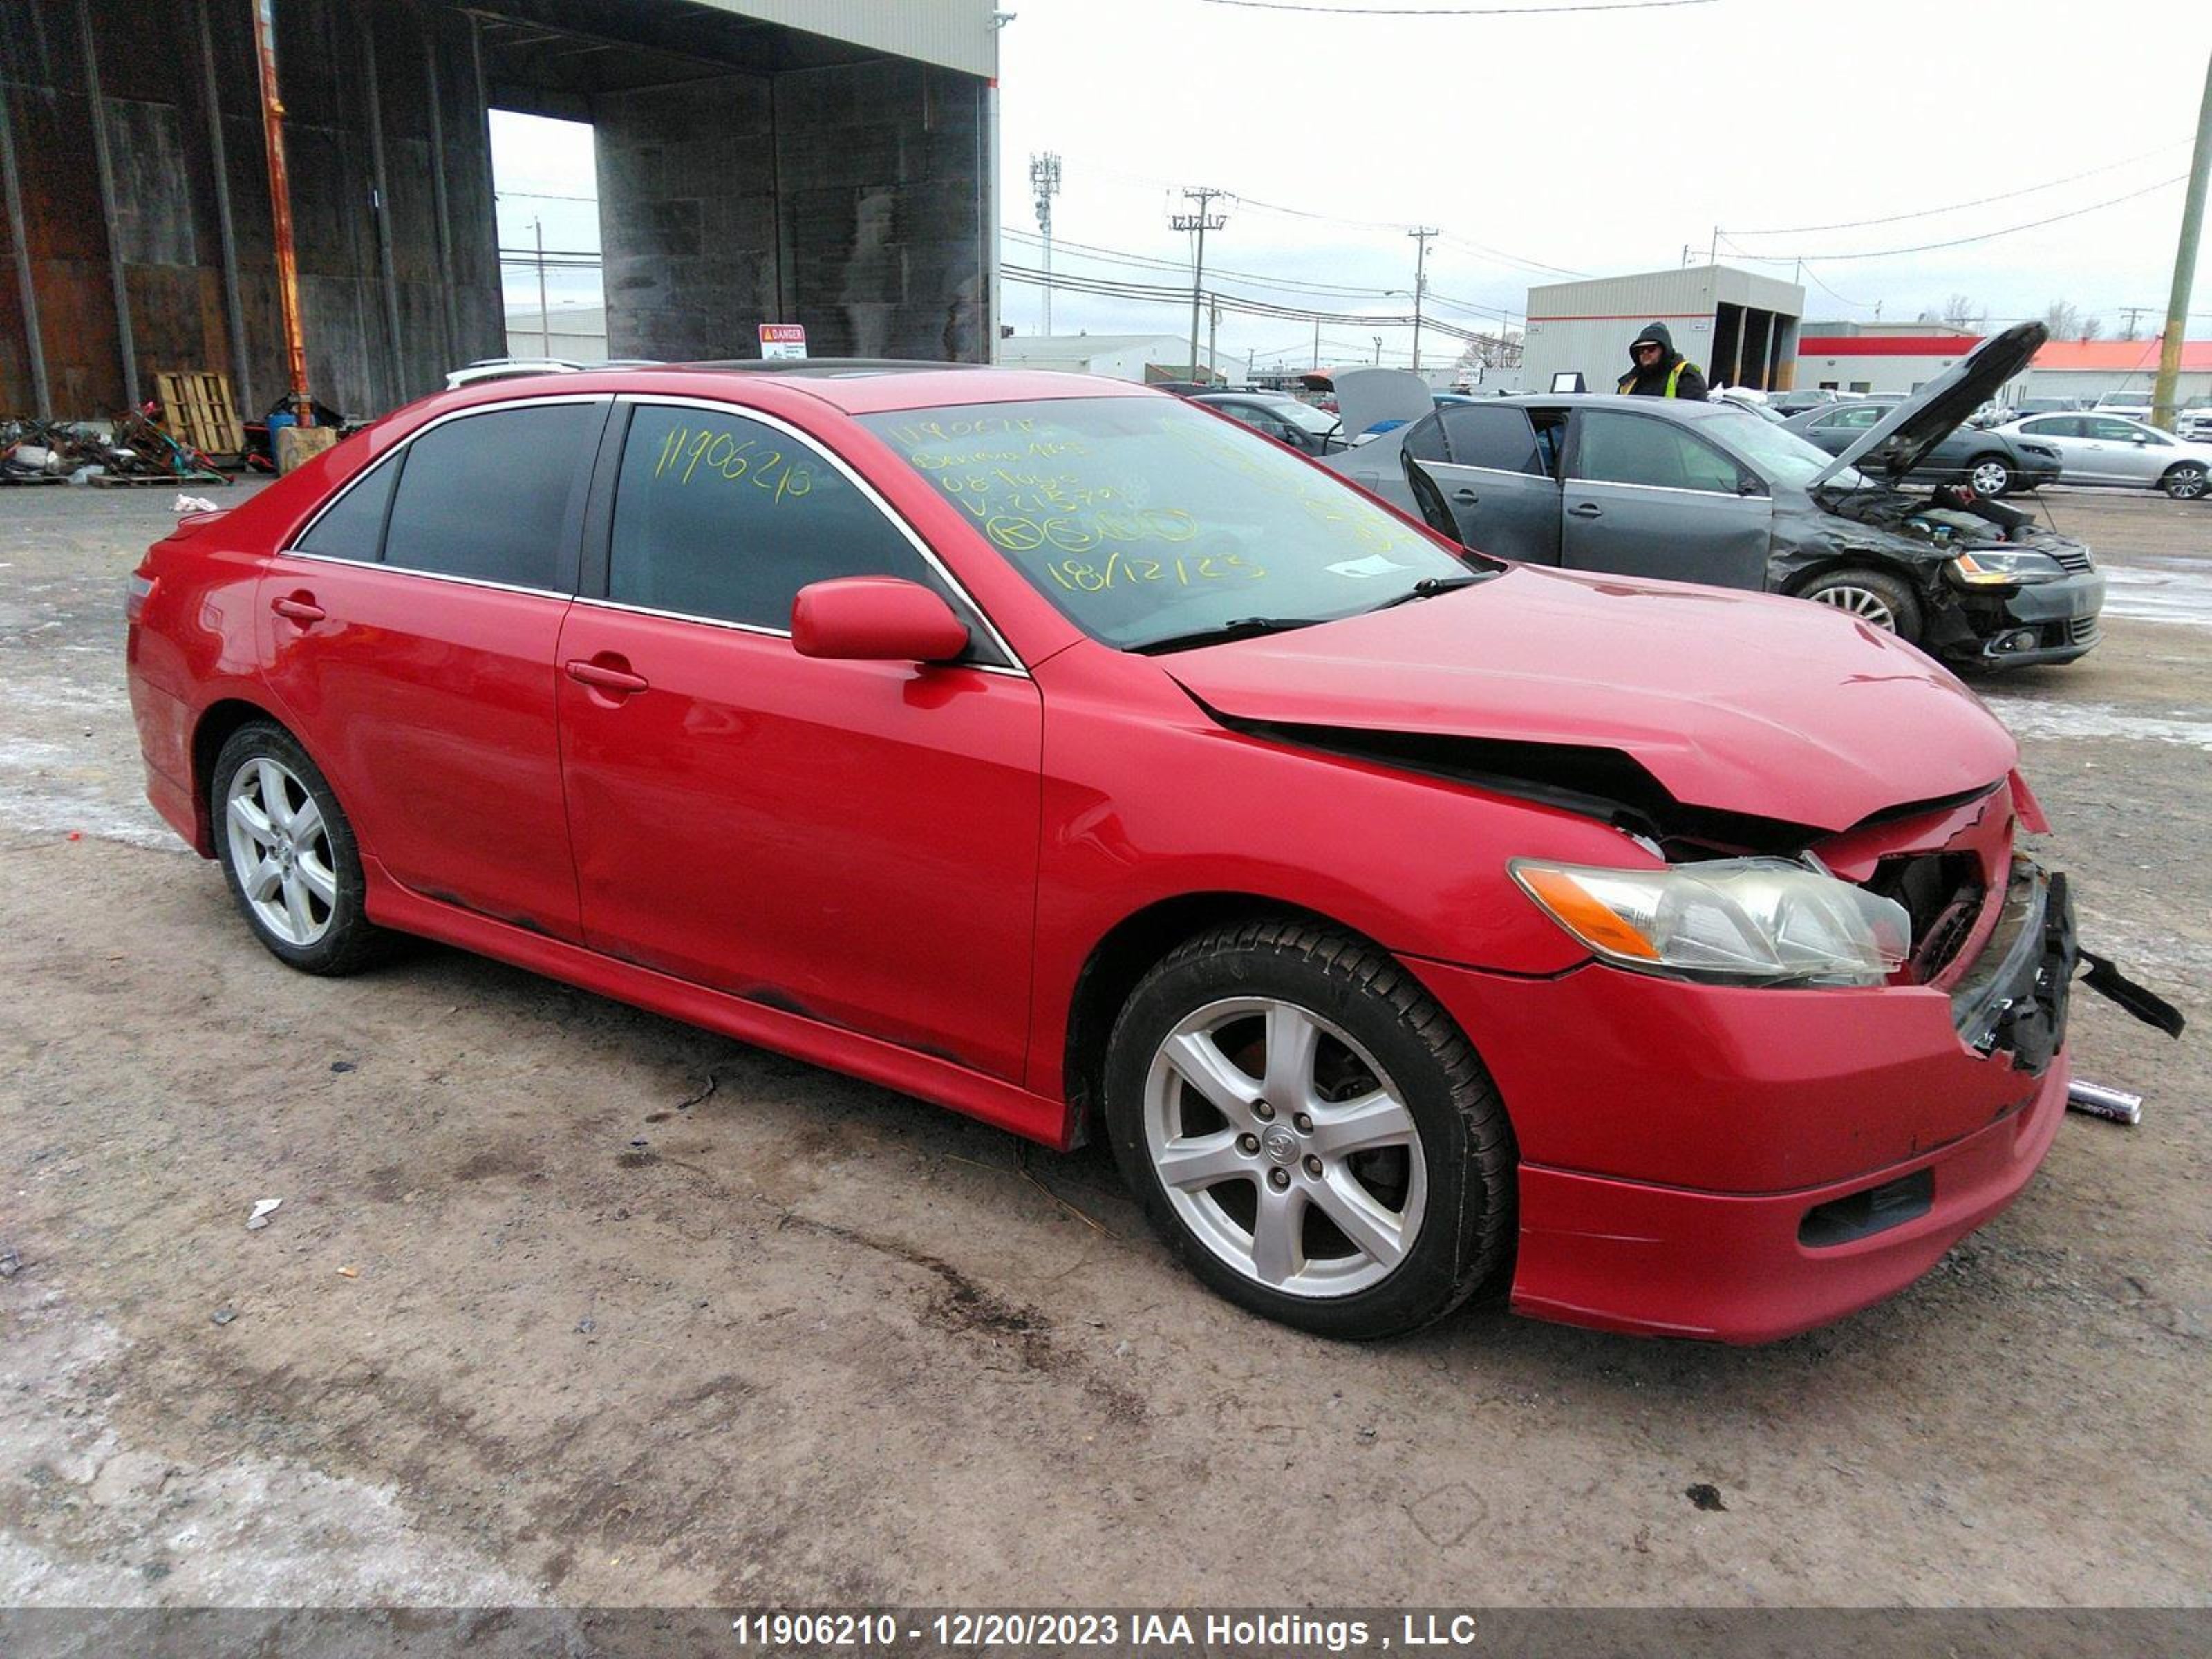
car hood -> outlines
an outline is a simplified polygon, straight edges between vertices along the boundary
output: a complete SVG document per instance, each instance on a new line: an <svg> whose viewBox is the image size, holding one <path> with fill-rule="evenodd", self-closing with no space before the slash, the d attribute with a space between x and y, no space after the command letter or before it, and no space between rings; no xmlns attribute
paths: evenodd
<svg viewBox="0 0 2212 1659"><path fill-rule="evenodd" d="M1382 422L1413 422L1430 413L1435 405L1428 384L1410 372L1376 368L1337 370L1332 378L1343 431L1348 440L1368 432Z"/></svg>
<svg viewBox="0 0 2212 1659"><path fill-rule="evenodd" d="M1984 341L1972 353L1908 398L1832 460L1808 487L1819 487L1846 467L1900 478L1923 463L1933 450L2003 385L2026 368L2049 334L2041 322L2024 322Z"/></svg>
<svg viewBox="0 0 2212 1659"><path fill-rule="evenodd" d="M1474 587L1311 628L1194 650L1161 661L1174 678L1212 712L1286 735L1354 732L1468 740L1547 757L1547 777L1573 787L1575 750L1590 757L1589 793L1605 794L1605 755L1626 755L1680 805L1837 832L1897 807L1965 794L2002 779L2018 759L2012 736L1959 680L1910 646L1828 608L1795 599L1520 566Z"/></svg>

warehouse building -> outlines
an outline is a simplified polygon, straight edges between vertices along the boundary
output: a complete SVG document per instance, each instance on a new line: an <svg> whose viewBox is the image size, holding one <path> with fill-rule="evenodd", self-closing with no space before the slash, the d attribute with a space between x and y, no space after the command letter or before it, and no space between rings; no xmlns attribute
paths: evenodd
<svg viewBox="0 0 2212 1659"><path fill-rule="evenodd" d="M983 361L994 333L991 163L997 30L990 0L275 0L276 44L309 380L318 400L352 414L374 414L438 386L450 367L507 351L487 117L493 107L591 122L596 130L608 348L613 355L677 359L755 355L760 322L801 323L814 353ZM253 22L248 0L0 0L0 410L84 417L145 399L161 372L203 369L228 375L241 410L267 409L289 388Z"/></svg>
<svg viewBox="0 0 2212 1659"><path fill-rule="evenodd" d="M999 362L1008 366L1088 374L1141 383L1222 377L1203 367L1194 377L1188 363L1190 356L1188 337L1170 334L1132 336L1083 334L1075 336L1011 336L999 342Z"/></svg>
<svg viewBox="0 0 2212 1659"><path fill-rule="evenodd" d="M1629 368L1628 342L1647 322L1665 323L1678 350L1702 369L1711 385L1784 390L1793 384L1805 290L1797 286L1727 267L1710 265L1534 287L1528 289L1522 385L1534 392L1559 387L1561 376L1581 375L1585 390L1610 392Z"/></svg>

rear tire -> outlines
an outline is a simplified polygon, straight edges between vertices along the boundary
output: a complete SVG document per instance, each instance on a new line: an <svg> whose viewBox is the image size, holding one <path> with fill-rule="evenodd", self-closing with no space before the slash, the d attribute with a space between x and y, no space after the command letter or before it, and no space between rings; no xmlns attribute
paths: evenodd
<svg viewBox="0 0 2212 1659"><path fill-rule="evenodd" d="M1918 643L1923 623L1919 601L1905 582L1884 573L1862 568L1827 571L1798 590L1796 596L1838 609L1872 626L1893 633L1911 643Z"/></svg>
<svg viewBox="0 0 2212 1659"><path fill-rule="evenodd" d="M2194 500L2205 498L2208 489L2207 467L2198 463L2185 462L2170 468L2160 480L2160 487L2172 498L2178 500Z"/></svg>
<svg viewBox="0 0 2212 1659"><path fill-rule="evenodd" d="M210 783L210 807L218 857L234 900L258 939L274 956L303 972L336 977L359 971L385 957L396 937L368 922L357 843L334 790L306 751L287 731L270 721L252 721L233 733L220 750Z"/></svg>
<svg viewBox="0 0 2212 1659"><path fill-rule="evenodd" d="M1188 941L1156 966L1131 994L1109 1039L1103 1116L1117 1162L1152 1224L1201 1281L1243 1309L1317 1334L1358 1340L1395 1335L1443 1318L1506 1264L1514 1233L1516 1146L1503 1103L1472 1047L1443 1009L1389 953L1319 923L1283 920L1228 924Z"/></svg>
<svg viewBox="0 0 2212 1659"><path fill-rule="evenodd" d="M1976 495L1987 499L1998 499L2012 492L2016 482L2011 463L2003 456L1993 453L1974 457L1967 465L1966 481Z"/></svg>

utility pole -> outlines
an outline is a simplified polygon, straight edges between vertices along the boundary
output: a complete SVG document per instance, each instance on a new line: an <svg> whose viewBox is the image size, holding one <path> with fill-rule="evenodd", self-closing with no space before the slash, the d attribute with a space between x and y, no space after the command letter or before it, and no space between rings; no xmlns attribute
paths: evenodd
<svg viewBox="0 0 2212 1659"><path fill-rule="evenodd" d="M2189 304L2205 205L2209 174L2212 174L2212 60L2209 60L2170 297L2158 373L2154 389L2151 423L2170 431L2173 427Z"/></svg>
<svg viewBox="0 0 2212 1659"><path fill-rule="evenodd" d="M1052 202L1061 186L1061 159L1057 153L1032 154L1029 173L1035 194L1036 216L1042 240L1044 283L1042 305L1042 332L1047 337L1052 335Z"/></svg>
<svg viewBox="0 0 2212 1659"><path fill-rule="evenodd" d="M1371 337L1375 349L1374 364L1379 368L1383 340L1383 337L1377 335Z"/></svg>
<svg viewBox="0 0 2212 1659"><path fill-rule="evenodd" d="M2127 342L2136 339L2139 316L2155 310L2149 307L2124 307L2116 308L2124 313L2127 319L2121 337Z"/></svg>
<svg viewBox="0 0 2212 1659"><path fill-rule="evenodd" d="M1321 339L1320 336L1321 322L1317 314L1314 323L1314 345L1312 357L1312 366L1314 370L1317 374L1321 368L1320 351Z"/></svg>
<svg viewBox="0 0 2212 1659"><path fill-rule="evenodd" d="M1207 364L1209 371L1218 376L1218 330L1220 308L1217 297L1208 307Z"/></svg>
<svg viewBox="0 0 2212 1659"><path fill-rule="evenodd" d="M546 270L542 229L542 220L533 217L533 227L536 240L536 260L541 315L541 356L550 360L550 310L547 296Z"/></svg>
<svg viewBox="0 0 2212 1659"><path fill-rule="evenodd" d="M1227 216L1210 211L1211 203L1228 193L1212 187L1186 188L1182 192L1185 198L1197 203L1196 213L1171 215L1171 228L1196 234L1189 349L1193 380L1197 378L1199 329L1200 315L1205 234L1207 230L1224 228Z"/></svg>
<svg viewBox="0 0 2212 1659"><path fill-rule="evenodd" d="M1709 259L1709 266L1717 265L1717 240L1720 234L1720 228L1717 225L1713 228Z"/></svg>
<svg viewBox="0 0 2212 1659"><path fill-rule="evenodd" d="M1422 302L1425 289L1425 262L1427 240L1439 234L1436 228L1418 228L1407 232L1408 236L1418 241L1416 285L1413 294L1414 311L1412 371L1419 375L1420 369L1420 341L1422 321Z"/></svg>

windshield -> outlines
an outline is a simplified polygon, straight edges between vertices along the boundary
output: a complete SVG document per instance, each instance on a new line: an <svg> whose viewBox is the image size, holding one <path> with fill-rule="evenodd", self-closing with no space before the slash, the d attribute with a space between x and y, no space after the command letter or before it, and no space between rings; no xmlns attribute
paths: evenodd
<svg viewBox="0 0 2212 1659"><path fill-rule="evenodd" d="M1412 596L1418 582L1468 575L1468 567L1429 537L1339 479L1244 429L1168 397L1116 397L932 408L857 416L959 509L1020 574L1087 634L1120 648L1134 648L1259 618L1326 622Z"/></svg>
<svg viewBox="0 0 2212 1659"><path fill-rule="evenodd" d="M1796 433L1741 410L1731 416L1700 423L1701 427L1753 464L1770 482L1805 489L1834 459ZM1859 488L1869 483L1854 467L1839 470L1828 482L1847 488Z"/></svg>

